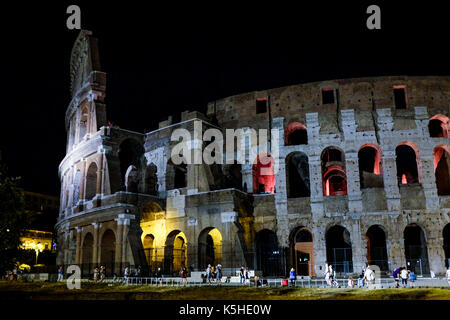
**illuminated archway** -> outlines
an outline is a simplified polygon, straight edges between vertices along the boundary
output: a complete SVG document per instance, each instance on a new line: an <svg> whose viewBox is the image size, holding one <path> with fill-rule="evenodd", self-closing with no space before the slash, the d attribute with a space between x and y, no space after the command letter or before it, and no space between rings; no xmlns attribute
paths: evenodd
<svg viewBox="0 0 450 320"><path fill-rule="evenodd" d="M345 159L344 152L340 149L336 147L328 147L322 152L321 159L323 189L323 196L328 196L347 195L347 183L346 176Z"/></svg>
<svg viewBox="0 0 450 320"><path fill-rule="evenodd" d="M438 114L432 117L431 116L428 126L429 133L431 138L432 137L449 138L450 126L450 120L447 116L440 114Z"/></svg>
<svg viewBox="0 0 450 320"><path fill-rule="evenodd" d="M291 232L290 240L291 254L291 259L293 262L293 267L296 269L297 275L306 276L315 276L315 262L313 241L313 237L312 233L310 229L305 227L298 227Z"/></svg>
<svg viewBox="0 0 450 320"><path fill-rule="evenodd" d="M404 142L399 144L395 150L396 152L396 160L397 174L398 184L411 184L420 182L419 167L419 158L418 149L416 145L412 143L408 142Z"/></svg>
<svg viewBox="0 0 450 320"><path fill-rule="evenodd" d="M285 146L294 145L308 144L308 142L307 131L306 126L301 123L297 122L293 122L288 125L285 129Z"/></svg>
<svg viewBox="0 0 450 320"><path fill-rule="evenodd" d="M435 178L438 195L442 196L446 195L450 195L450 146L443 145L435 148L434 151L434 168Z"/></svg>
<svg viewBox="0 0 450 320"><path fill-rule="evenodd" d="M371 144L367 144L362 146L358 153L359 170L360 180L360 189L369 188L375 188L377 187L382 188L384 185L383 181L381 159L382 159L380 147Z"/></svg>
<svg viewBox="0 0 450 320"><path fill-rule="evenodd" d="M253 192L258 194L259 193L275 193L275 184L274 163L274 159L268 154L260 154L253 165Z"/></svg>
<svg viewBox="0 0 450 320"><path fill-rule="evenodd" d="M187 267L187 239L184 233L178 230L173 230L175 231L170 232L166 239L164 251L164 264L165 272L170 274L177 275L182 268Z"/></svg>
<svg viewBox="0 0 450 320"><path fill-rule="evenodd" d="M294 152L286 157L286 171L287 185L286 183L288 198L309 197L310 195L310 183L309 168L308 157L304 153L300 152Z"/></svg>
<svg viewBox="0 0 450 320"><path fill-rule="evenodd" d="M220 232L217 228L210 227L206 228L200 233L198 241L198 263L200 270L204 270L209 265L214 266L220 263L223 264L222 257L222 236Z"/></svg>
<svg viewBox="0 0 450 320"><path fill-rule="evenodd" d="M156 260L155 257L155 245L154 247L155 240L154 236L151 234L147 234L144 238L143 242L143 246L146 258L149 268L150 266L150 270L154 270L153 266Z"/></svg>

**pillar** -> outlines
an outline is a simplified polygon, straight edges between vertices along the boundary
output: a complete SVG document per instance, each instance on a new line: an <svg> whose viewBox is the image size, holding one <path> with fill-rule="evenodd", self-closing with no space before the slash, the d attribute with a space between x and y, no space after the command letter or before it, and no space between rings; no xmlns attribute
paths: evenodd
<svg viewBox="0 0 450 320"><path fill-rule="evenodd" d="M94 228L93 233L93 255L92 259L94 266L95 267L99 262L98 252L99 246L99 237L98 233L99 229L99 224L94 222L92 224Z"/></svg>
<svg viewBox="0 0 450 320"><path fill-rule="evenodd" d="M79 265L81 262L81 236L82 228L80 227L75 227L76 233L76 251L75 264Z"/></svg>
<svg viewBox="0 0 450 320"><path fill-rule="evenodd" d="M360 213L363 211L361 191L360 188L360 180L359 171L358 154L355 152L348 152L345 154L346 166L347 192L348 196L348 207L350 213Z"/></svg>

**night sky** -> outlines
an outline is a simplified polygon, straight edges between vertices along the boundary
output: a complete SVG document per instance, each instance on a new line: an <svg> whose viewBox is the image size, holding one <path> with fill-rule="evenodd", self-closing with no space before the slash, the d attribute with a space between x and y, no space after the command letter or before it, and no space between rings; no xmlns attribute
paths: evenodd
<svg viewBox="0 0 450 320"><path fill-rule="evenodd" d="M107 117L122 128L143 132L157 128L158 122L172 114L187 110L205 111L208 101L240 93L314 81L352 77L394 75L450 75L448 40L449 29L447 13L440 4L395 1L395 5L379 1L363 2L334 1L332 5L322 1L313 6L256 2L251 9L242 7L242 2L223 2L222 6L213 7L210 3L196 6L169 2L164 6L141 6L147 2L118 1L101 2L59 1L34 1L29 4L18 1L4 1L0 4L1 48L1 122L0 149L11 175L22 176L22 186L27 190L43 193L59 195L58 165L65 155L66 134L64 124L65 111L70 101L69 82L69 65L71 49L79 31L66 29L66 7L71 4L78 4L81 8L82 28L93 31L93 35L98 38L102 68L107 74ZM366 7L371 4L379 4L382 11L382 29L374 31L366 29Z"/></svg>

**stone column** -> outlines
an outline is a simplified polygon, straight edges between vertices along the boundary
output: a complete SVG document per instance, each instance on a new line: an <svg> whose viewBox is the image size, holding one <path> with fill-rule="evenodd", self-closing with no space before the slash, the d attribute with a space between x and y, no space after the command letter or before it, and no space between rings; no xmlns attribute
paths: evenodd
<svg viewBox="0 0 450 320"><path fill-rule="evenodd" d="M383 179L388 211L393 212L399 212L401 208L399 187L397 177L396 158L394 150L383 150Z"/></svg>
<svg viewBox="0 0 450 320"><path fill-rule="evenodd" d="M309 163L310 185L310 189L311 195L310 200L311 206L311 210L314 221L316 221L324 216L323 193L322 174L320 156L316 155L309 157Z"/></svg>
<svg viewBox="0 0 450 320"><path fill-rule="evenodd" d="M422 187L424 191L426 202L426 207L427 211L436 211L440 209L439 203L439 199L437 191L434 168L434 158L433 151L431 148L422 149L422 151L420 154L421 168L422 173L421 177L421 181Z"/></svg>
<svg viewBox="0 0 450 320"><path fill-rule="evenodd" d="M80 227L75 227L76 233L76 251L75 264L79 265L81 262L81 236L82 228Z"/></svg>
<svg viewBox="0 0 450 320"><path fill-rule="evenodd" d="M445 254L443 244L442 229L439 229L434 232L430 233L427 240L428 256L429 263L430 269L436 274L442 275L446 273L445 262Z"/></svg>
<svg viewBox="0 0 450 320"><path fill-rule="evenodd" d="M243 186L243 190L246 192L251 193L253 192L253 167L251 163L244 163L246 164L242 164L241 169ZM247 188L247 189L244 188L245 184Z"/></svg>
<svg viewBox="0 0 450 320"><path fill-rule="evenodd" d="M327 261L326 248L325 230L318 226L312 228L313 240L314 251L315 271L316 277L323 278L325 274L325 266Z"/></svg>
<svg viewBox="0 0 450 320"><path fill-rule="evenodd" d="M118 215L119 216L115 220L117 224L116 254L115 261L116 265L115 270L117 274L122 274L123 270L122 270L124 265L127 261L126 260L126 256L127 252L126 251L127 239L130 222L130 220L135 218L135 216L131 214L123 213Z"/></svg>
<svg viewBox="0 0 450 320"><path fill-rule="evenodd" d="M117 275L122 275L122 264L121 266L122 260L122 252L123 244L122 246L123 236L123 220L121 219L116 219L117 223L117 237L116 241L115 258L115 266L114 270Z"/></svg>
<svg viewBox="0 0 450 320"><path fill-rule="evenodd" d="M99 241L99 237L98 233L99 229L99 224L94 222L92 224L94 228L93 237L93 254L92 261L94 265L94 268L99 262L98 256Z"/></svg>
<svg viewBox="0 0 450 320"><path fill-rule="evenodd" d="M363 231L361 229L360 218L354 219L352 224L350 230L352 249L353 272L360 273L367 260L367 254L366 247L363 240L362 235Z"/></svg>
<svg viewBox="0 0 450 320"><path fill-rule="evenodd" d="M85 191L86 189L86 168L87 160L86 158L82 158L81 163L81 168L80 172L81 176L80 187L79 202L83 203L85 201L86 197Z"/></svg>
<svg viewBox="0 0 450 320"><path fill-rule="evenodd" d="M361 191L360 188L359 165L358 160L358 154L355 152L347 152L345 156L346 162L347 189L348 199L348 205L350 213L360 213L363 211Z"/></svg>

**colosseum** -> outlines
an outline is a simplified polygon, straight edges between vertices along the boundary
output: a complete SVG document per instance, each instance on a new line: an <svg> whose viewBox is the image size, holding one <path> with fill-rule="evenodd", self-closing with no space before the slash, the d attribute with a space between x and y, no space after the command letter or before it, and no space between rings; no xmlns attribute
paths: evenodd
<svg viewBox="0 0 450 320"><path fill-rule="evenodd" d="M175 275L183 266L194 272L202 271L209 264L222 264L226 274L245 266L266 276L285 276L293 266L301 276L322 277L327 263L333 265L340 274L359 273L365 264L378 265L382 271L391 272L394 268L407 265L419 274L443 274L450 260L450 76L396 76L322 81L241 94L208 103L206 114L191 110L167 118L153 131L140 133L118 128L107 121L105 99L107 74L101 71L97 41L89 31L81 31L72 50L70 72L72 98L66 112L67 152L59 167L61 186L61 207L56 229L58 236L58 265L80 265L84 276L90 274L95 265L105 265L108 275L122 274L125 266L141 267L144 274L152 274L159 266L166 275ZM268 145L279 145L276 156L279 168L271 174L260 175L262 167L270 171L272 167L261 163L259 156L244 163L206 164L175 164L170 158L175 142L170 138L175 129L183 128L193 132L196 121L201 123L203 132L211 128L220 130L246 128L275 130L278 134L268 136ZM204 146L202 141L190 144L191 151ZM242 144L243 151L248 151L249 144Z"/></svg>

